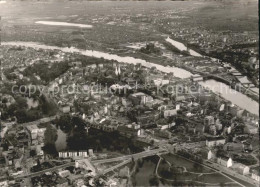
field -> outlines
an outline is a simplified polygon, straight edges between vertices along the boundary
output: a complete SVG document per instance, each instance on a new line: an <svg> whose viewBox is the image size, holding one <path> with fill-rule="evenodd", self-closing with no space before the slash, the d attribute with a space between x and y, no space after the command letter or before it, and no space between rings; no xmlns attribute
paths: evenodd
<svg viewBox="0 0 260 187"><path fill-rule="evenodd" d="M83 47L89 48L106 50L110 48L117 48L122 44L130 42L134 42L158 40L162 40L163 33L160 29L160 24L167 24L169 20L174 23L182 25L197 26L215 30L253 31L257 32L258 27L257 2L255 1L248 3L232 3L200 2L192 1L186 2L105 2L68 1L63 0L59 1L16 1L0 4L0 14L2 18L2 41L30 41L41 42L54 45L64 46L73 45L82 39L80 35L84 35L85 39ZM37 21L58 21L93 25L92 29L84 28L68 27L41 25L34 23Z"/></svg>

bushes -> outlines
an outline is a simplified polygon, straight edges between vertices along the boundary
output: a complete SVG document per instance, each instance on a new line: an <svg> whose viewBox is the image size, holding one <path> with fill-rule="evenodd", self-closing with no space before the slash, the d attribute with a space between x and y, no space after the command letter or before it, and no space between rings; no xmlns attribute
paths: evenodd
<svg viewBox="0 0 260 187"><path fill-rule="evenodd" d="M250 155L234 155L233 160L242 164L246 165L250 166L248 165L253 165L257 163L256 159L252 156Z"/></svg>
<svg viewBox="0 0 260 187"><path fill-rule="evenodd" d="M39 63L35 64L32 66L27 67L23 73L23 75L28 77L32 77L35 75L33 74L39 75L42 80L47 83L52 81L64 73L70 68L69 65L68 61L58 62L60 63L54 63L52 64L48 62L42 61Z"/></svg>

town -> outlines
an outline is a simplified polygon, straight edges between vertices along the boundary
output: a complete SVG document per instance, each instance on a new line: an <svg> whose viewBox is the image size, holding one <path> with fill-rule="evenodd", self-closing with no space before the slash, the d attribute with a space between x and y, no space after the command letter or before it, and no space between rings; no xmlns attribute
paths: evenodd
<svg viewBox="0 0 260 187"><path fill-rule="evenodd" d="M259 76L258 31L248 29L244 21L254 18L228 18L228 23L241 22L237 25L246 29L241 31L221 29L223 25L213 13L222 14L230 5L235 11L244 10L237 5L195 1L189 5L184 2L165 2L159 6L156 2L146 2L143 9L133 2L125 2L129 8L114 2L107 2L107 6L113 8L96 7L98 2L62 2L52 2L44 3L40 1L29 3L25 10L29 10L28 15L13 21L12 11L8 12L8 8L18 7L20 2L9 2L0 4L0 10L4 12L1 34L0 59L0 186L78 186L256 186L260 185L259 148ZM83 24L87 14L80 15L82 10L89 10L88 24ZM200 20L200 14L208 14L209 9L213 14ZM63 11L64 15L57 16L57 7ZM44 15L34 15L35 8ZM46 8L46 14L39 10L41 6ZM51 20L51 16L54 21L32 21L40 19ZM129 15L128 9L136 13ZM245 6L251 7L254 3L249 3ZM93 14L92 9L99 12ZM153 3L161 8L157 9Z"/></svg>
<svg viewBox="0 0 260 187"><path fill-rule="evenodd" d="M62 186L72 184L78 185L85 184L92 186L130 183L129 168L137 159L157 154L176 154L184 158L197 162L213 169L218 169L227 175L234 176L251 184L259 184L259 170L258 131L259 125L257 116L227 101L220 96L201 86L199 78L182 79L175 77L173 73L164 73L154 67L148 68L138 64L134 65L109 60L78 56L77 54L69 54L44 50L45 54L56 53L48 61L48 67L61 74L53 80L49 80L51 75L44 74L44 62L40 60L28 65L22 65L12 69L12 73L6 74L9 82L3 81L3 90L12 83L18 85L14 93L2 91L1 99L3 108L1 126L2 139L1 144L2 178L9 179L1 183L9 184L23 182L35 185L54 184ZM29 96L29 89L18 90L18 87L23 85L29 80L45 84L43 95L36 91ZM55 143L60 135L57 131L61 131L67 138L63 140L66 145L61 148ZM113 170L119 171L119 175L110 175ZM33 50L28 48L22 48L18 50ZM52 110L44 111L49 106ZM31 74L38 71L39 75ZM34 118L36 121L26 121ZM121 162L119 158L124 158Z"/></svg>

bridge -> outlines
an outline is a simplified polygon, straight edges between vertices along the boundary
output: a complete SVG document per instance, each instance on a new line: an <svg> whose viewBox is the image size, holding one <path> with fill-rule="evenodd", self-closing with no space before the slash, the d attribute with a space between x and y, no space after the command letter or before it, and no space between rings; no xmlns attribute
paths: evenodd
<svg viewBox="0 0 260 187"><path fill-rule="evenodd" d="M168 153L168 150L160 148L157 149L149 150L147 150L139 153L128 155L124 155L124 156L106 159L96 160L91 161L92 164L102 164L106 163L119 161L123 161L123 162L111 168L106 169L104 172L105 173L106 173L115 169L119 167L128 163L127 160L136 159L134 160L150 156L155 155L165 154ZM43 174L47 172L52 172L58 169L64 168L65 167L74 166L75 164L75 162L70 162L68 163L50 168L37 172L32 173L24 175L16 176L14 176L14 179L19 179L30 178L38 176Z"/></svg>
<svg viewBox="0 0 260 187"><path fill-rule="evenodd" d="M21 125L25 127L28 126L37 124L36 125L43 123L46 123L54 120L59 117L59 115L55 115L55 116L48 117L39 119L39 120L34 121L26 123L22 123L18 124Z"/></svg>
<svg viewBox="0 0 260 187"><path fill-rule="evenodd" d="M128 159L116 165L106 169L103 171L101 171L99 175L105 175L105 174L110 172L122 166L131 162L131 159Z"/></svg>

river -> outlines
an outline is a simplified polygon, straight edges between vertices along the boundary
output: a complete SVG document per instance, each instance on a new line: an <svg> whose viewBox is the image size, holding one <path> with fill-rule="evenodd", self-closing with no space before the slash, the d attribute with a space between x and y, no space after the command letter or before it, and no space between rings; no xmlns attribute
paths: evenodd
<svg viewBox="0 0 260 187"><path fill-rule="evenodd" d="M259 103L258 103L252 99L245 95L231 88L227 85L217 81L213 80L208 80L203 82L199 82L199 84L211 90L215 93L220 93L222 97L243 109L245 109L254 114L259 115ZM168 37L166 41L170 43L177 48L182 51L184 50L188 50L192 56L202 57L202 55L193 50L189 49L182 43L174 40ZM248 77L244 77L243 80L245 79L247 82L251 82L246 78Z"/></svg>
<svg viewBox="0 0 260 187"><path fill-rule="evenodd" d="M202 55L193 50L186 47L183 43L173 40L172 39L168 37L166 40L166 41L170 43L174 46L181 51L187 51L191 54L190 55L198 57L202 57Z"/></svg>
<svg viewBox="0 0 260 187"><path fill-rule="evenodd" d="M208 81L201 82L199 83L203 86L208 88L214 92L216 93L220 93L222 97L229 101L230 101L235 104L241 108L243 108L254 114L259 115L259 105L258 103L242 93L230 88L230 87L223 83L215 81L216 80L206 80Z"/></svg>
<svg viewBox="0 0 260 187"><path fill-rule="evenodd" d="M102 58L110 60L117 60L115 61L131 64L136 64L140 63L144 66L149 68L154 66L159 70L166 73L170 73L170 72L174 73L174 76L181 78L188 78L193 75L192 73L180 68L174 67L164 66L157 64L148 62L142 59L126 56L125 57L114 54L104 53L106 52L87 50L83 50L72 47L71 48L65 47L50 46L42 44L31 42L3 42L2 45L6 45L21 46L30 47L38 49L43 49L60 50L64 52L73 53L79 53L83 55L96 57L97 58ZM220 93L225 99L242 108L245 109L254 114L259 115L258 102L255 101L243 94L235 91L228 86L222 83L216 82L218 81L209 80L208 81L200 82L201 86L206 86L213 91Z"/></svg>

